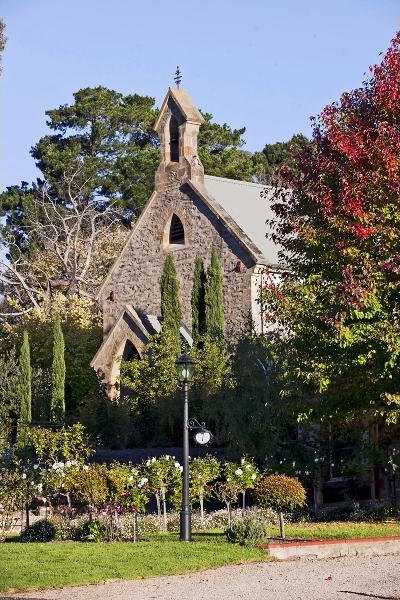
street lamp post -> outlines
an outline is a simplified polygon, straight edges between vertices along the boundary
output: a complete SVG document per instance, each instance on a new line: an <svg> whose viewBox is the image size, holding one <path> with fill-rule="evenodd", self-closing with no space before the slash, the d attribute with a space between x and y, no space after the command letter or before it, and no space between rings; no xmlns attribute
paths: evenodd
<svg viewBox="0 0 400 600"><path fill-rule="evenodd" d="M189 382L192 376L193 362L189 355L184 353L178 358L177 363L179 378L183 386L183 461L182 484L182 500L180 518L180 540L187 542L191 541L191 515L189 493Z"/></svg>

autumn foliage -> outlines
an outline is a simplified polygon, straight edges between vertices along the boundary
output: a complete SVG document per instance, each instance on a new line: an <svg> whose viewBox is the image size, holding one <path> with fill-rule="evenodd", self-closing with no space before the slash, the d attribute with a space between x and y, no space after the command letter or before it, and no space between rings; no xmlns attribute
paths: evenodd
<svg viewBox="0 0 400 600"><path fill-rule="evenodd" d="M256 499L260 506L270 508L278 512L284 512L293 510L300 507L304 506L306 499L306 493L304 488L298 479L284 475L269 475L261 478L257 484L255 491Z"/></svg>
<svg viewBox="0 0 400 600"><path fill-rule="evenodd" d="M318 392L323 400L336 398L336 408L387 412L385 407L400 402L398 373L400 350L399 304L400 296L400 32L391 43L380 64L371 68L369 77L360 88L343 94L338 102L328 105L313 122L313 140L295 158L291 166L281 168L279 188L274 206L276 217L273 223L275 240L282 246L282 256L288 269L282 287L270 286L267 297L274 319L281 323L286 333L287 356L286 367L293 384L294 379L303 383L307 394Z"/></svg>

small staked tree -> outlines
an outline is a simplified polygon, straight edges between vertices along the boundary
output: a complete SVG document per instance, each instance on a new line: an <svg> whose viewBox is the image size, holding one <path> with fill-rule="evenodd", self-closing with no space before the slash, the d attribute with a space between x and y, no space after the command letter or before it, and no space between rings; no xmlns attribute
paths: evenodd
<svg viewBox="0 0 400 600"><path fill-rule="evenodd" d="M19 380L20 417L20 422L22 425L30 423L32 419L32 374L30 356L30 349L28 332L24 330L23 339L20 351L19 362L19 372L20 370Z"/></svg>
<svg viewBox="0 0 400 600"><path fill-rule="evenodd" d="M56 317L53 328L53 352L52 377L51 411L50 409L51 420L56 423L63 423L65 419L65 376L66 372L65 361L65 346L61 323L60 319Z"/></svg>
<svg viewBox="0 0 400 600"><path fill-rule="evenodd" d="M223 275L219 257L215 249L213 249L210 264L207 273L207 279L205 293L206 323L206 333L211 337L219 339L223 337L224 325L223 287Z"/></svg>
<svg viewBox="0 0 400 600"><path fill-rule="evenodd" d="M174 335L179 341L179 327L180 329L182 315L179 294L179 283L176 272L174 261L172 255L167 255L165 260L164 267L161 279L161 309L163 332Z"/></svg>
<svg viewBox="0 0 400 600"><path fill-rule="evenodd" d="M195 263L192 292L191 297L192 321L192 336L195 343L205 332L205 293L206 275L203 260L199 257L197 257Z"/></svg>
<svg viewBox="0 0 400 600"><path fill-rule="evenodd" d="M258 502L262 507L271 509L279 513L280 534L282 539L285 539L284 512L290 512L305 505L306 499L306 492L302 484L297 478L289 477L285 475L269 475L261 478L257 484L255 491L256 498Z"/></svg>
<svg viewBox="0 0 400 600"><path fill-rule="evenodd" d="M211 495L212 490L210 485L218 476L220 472L220 464L218 460L211 456L197 457L191 461L190 470L191 494L192 499L200 504L200 513L201 523L204 524L204 500Z"/></svg>

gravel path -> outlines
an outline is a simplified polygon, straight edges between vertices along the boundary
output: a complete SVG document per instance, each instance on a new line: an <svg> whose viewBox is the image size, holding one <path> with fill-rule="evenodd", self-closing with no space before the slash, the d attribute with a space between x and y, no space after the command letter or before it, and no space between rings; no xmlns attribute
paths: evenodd
<svg viewBox="0 0 400 600"><path fill-rule="evenodd" d="M335 559L261 563L238 566L231 566L189 575L165 577L136 581L122 581L84 587L68 588L43 592L33 592L12 596L32 600L340 600L370 600L400 600L400 554L375 557L347 557Z"/></svg>

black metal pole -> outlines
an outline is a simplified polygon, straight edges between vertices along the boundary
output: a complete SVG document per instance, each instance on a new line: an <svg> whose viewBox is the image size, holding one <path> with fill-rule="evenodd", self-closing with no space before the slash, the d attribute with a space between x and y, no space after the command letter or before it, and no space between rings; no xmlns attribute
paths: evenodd
<svg viewBox="0 0 400 600"><path fill-rule="evenodd" d="M188 391L188 382L184 382L183 391L184 408L183 415L183 461L182 484L182 502L180 518L180 540L188 542L191 541L191 516L189 496L189 414Z"/></svg>

